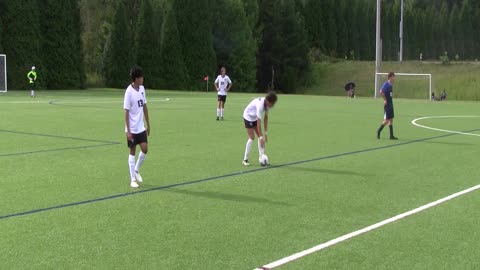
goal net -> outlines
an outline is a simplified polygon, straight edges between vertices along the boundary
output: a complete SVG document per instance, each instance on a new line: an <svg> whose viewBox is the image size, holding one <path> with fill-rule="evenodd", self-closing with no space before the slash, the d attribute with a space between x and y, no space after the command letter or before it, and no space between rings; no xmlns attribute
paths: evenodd
<svg viewBox="0 0 480 270"><path fill-rule="evenodd" d="M7 74L6 59L6 55L0 54L0 92L7 92Z"/></svg>
<svg viewBox="0 0 480 270"><path fill-rule="evenodd" d="M395 73L396 77L394 85L394 98L420 99L426 99L430 100L432 96L432 74L400 73ZM377 76L379 76L380 82L379 89L376 89L375 93L375 97L379 96L379 91L383 84L383 82L387 80L388 73L377 73ZM435 93L438 95L441 93Z"/></svg>

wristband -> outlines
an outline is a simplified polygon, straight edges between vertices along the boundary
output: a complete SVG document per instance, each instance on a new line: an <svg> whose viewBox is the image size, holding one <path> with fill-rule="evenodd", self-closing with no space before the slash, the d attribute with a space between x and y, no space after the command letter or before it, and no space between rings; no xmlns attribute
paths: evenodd
<svg viewBox="0 0 480 270"><path fill-rule="evenodd" d="M261 136L260 135L259 140L263 140L263 136Z"/></svg>

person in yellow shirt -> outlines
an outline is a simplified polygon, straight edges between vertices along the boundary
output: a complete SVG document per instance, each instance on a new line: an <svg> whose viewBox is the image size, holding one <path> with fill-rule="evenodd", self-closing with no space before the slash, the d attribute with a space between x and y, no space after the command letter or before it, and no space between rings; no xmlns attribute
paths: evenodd
<svg viewBox="0 0 480 270"><path fill-rule="evenodd" d="M35 66L34 67L33 65L31 70L27 75L28 80L29 79L30 95L33 99L35 96L35 84L37 79L37 75L36 71Z"/></svg>

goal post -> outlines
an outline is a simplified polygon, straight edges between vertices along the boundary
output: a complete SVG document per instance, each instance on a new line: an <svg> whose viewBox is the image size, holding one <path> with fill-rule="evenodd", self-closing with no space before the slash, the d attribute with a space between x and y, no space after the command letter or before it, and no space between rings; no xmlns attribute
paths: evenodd
<svg viewBox="0 0 480 270"><path fill-rule="evenodd" d="M428 74L410 73L395 73L396 76L402 76L407 77L407 76L419 78L419 77L423 77L427 79L428 79L428 94L427 99L430 100L432 95L432 74ZM388 75L388 73L376 73L377 78L378 77ZM380 90L381 89L375 89L375 91L374 96L377 97ZM377 87L381 87L380 85Z"/></svg>
<svg viewBox="0 0 480 270"><path fill-rule="evenodd" d="M0 54L0 92L6 93L7 91L7 72L6 59L6 55L4 54Z"/></svg>

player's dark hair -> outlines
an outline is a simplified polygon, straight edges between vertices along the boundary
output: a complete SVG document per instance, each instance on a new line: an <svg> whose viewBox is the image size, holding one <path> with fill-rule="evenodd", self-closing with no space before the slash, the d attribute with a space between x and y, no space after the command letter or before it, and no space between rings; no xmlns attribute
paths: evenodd
<svg viewBox="0 0 480 270"><path fill-rule="evenodd" d="M395 76L395 73L393 72L389 72L388 76L388 80L389 79Z"/></svg>
<svg viewBox="0 0 480 270"><path fill-rule="evenodd" d="M132 83L133 82L138 78L144 77L143 76L143 71L141 67L139 66L135 66L133 67L132 67L130 71L130 75L132 79Z"/></svg>
<svg viewBox="0 0 480 270"><path fill-rule="evenodd" d="M276 103L278 98L276 92L272 91L269 91L265 99L271 103L271 104L275 104Z"/></svg>

